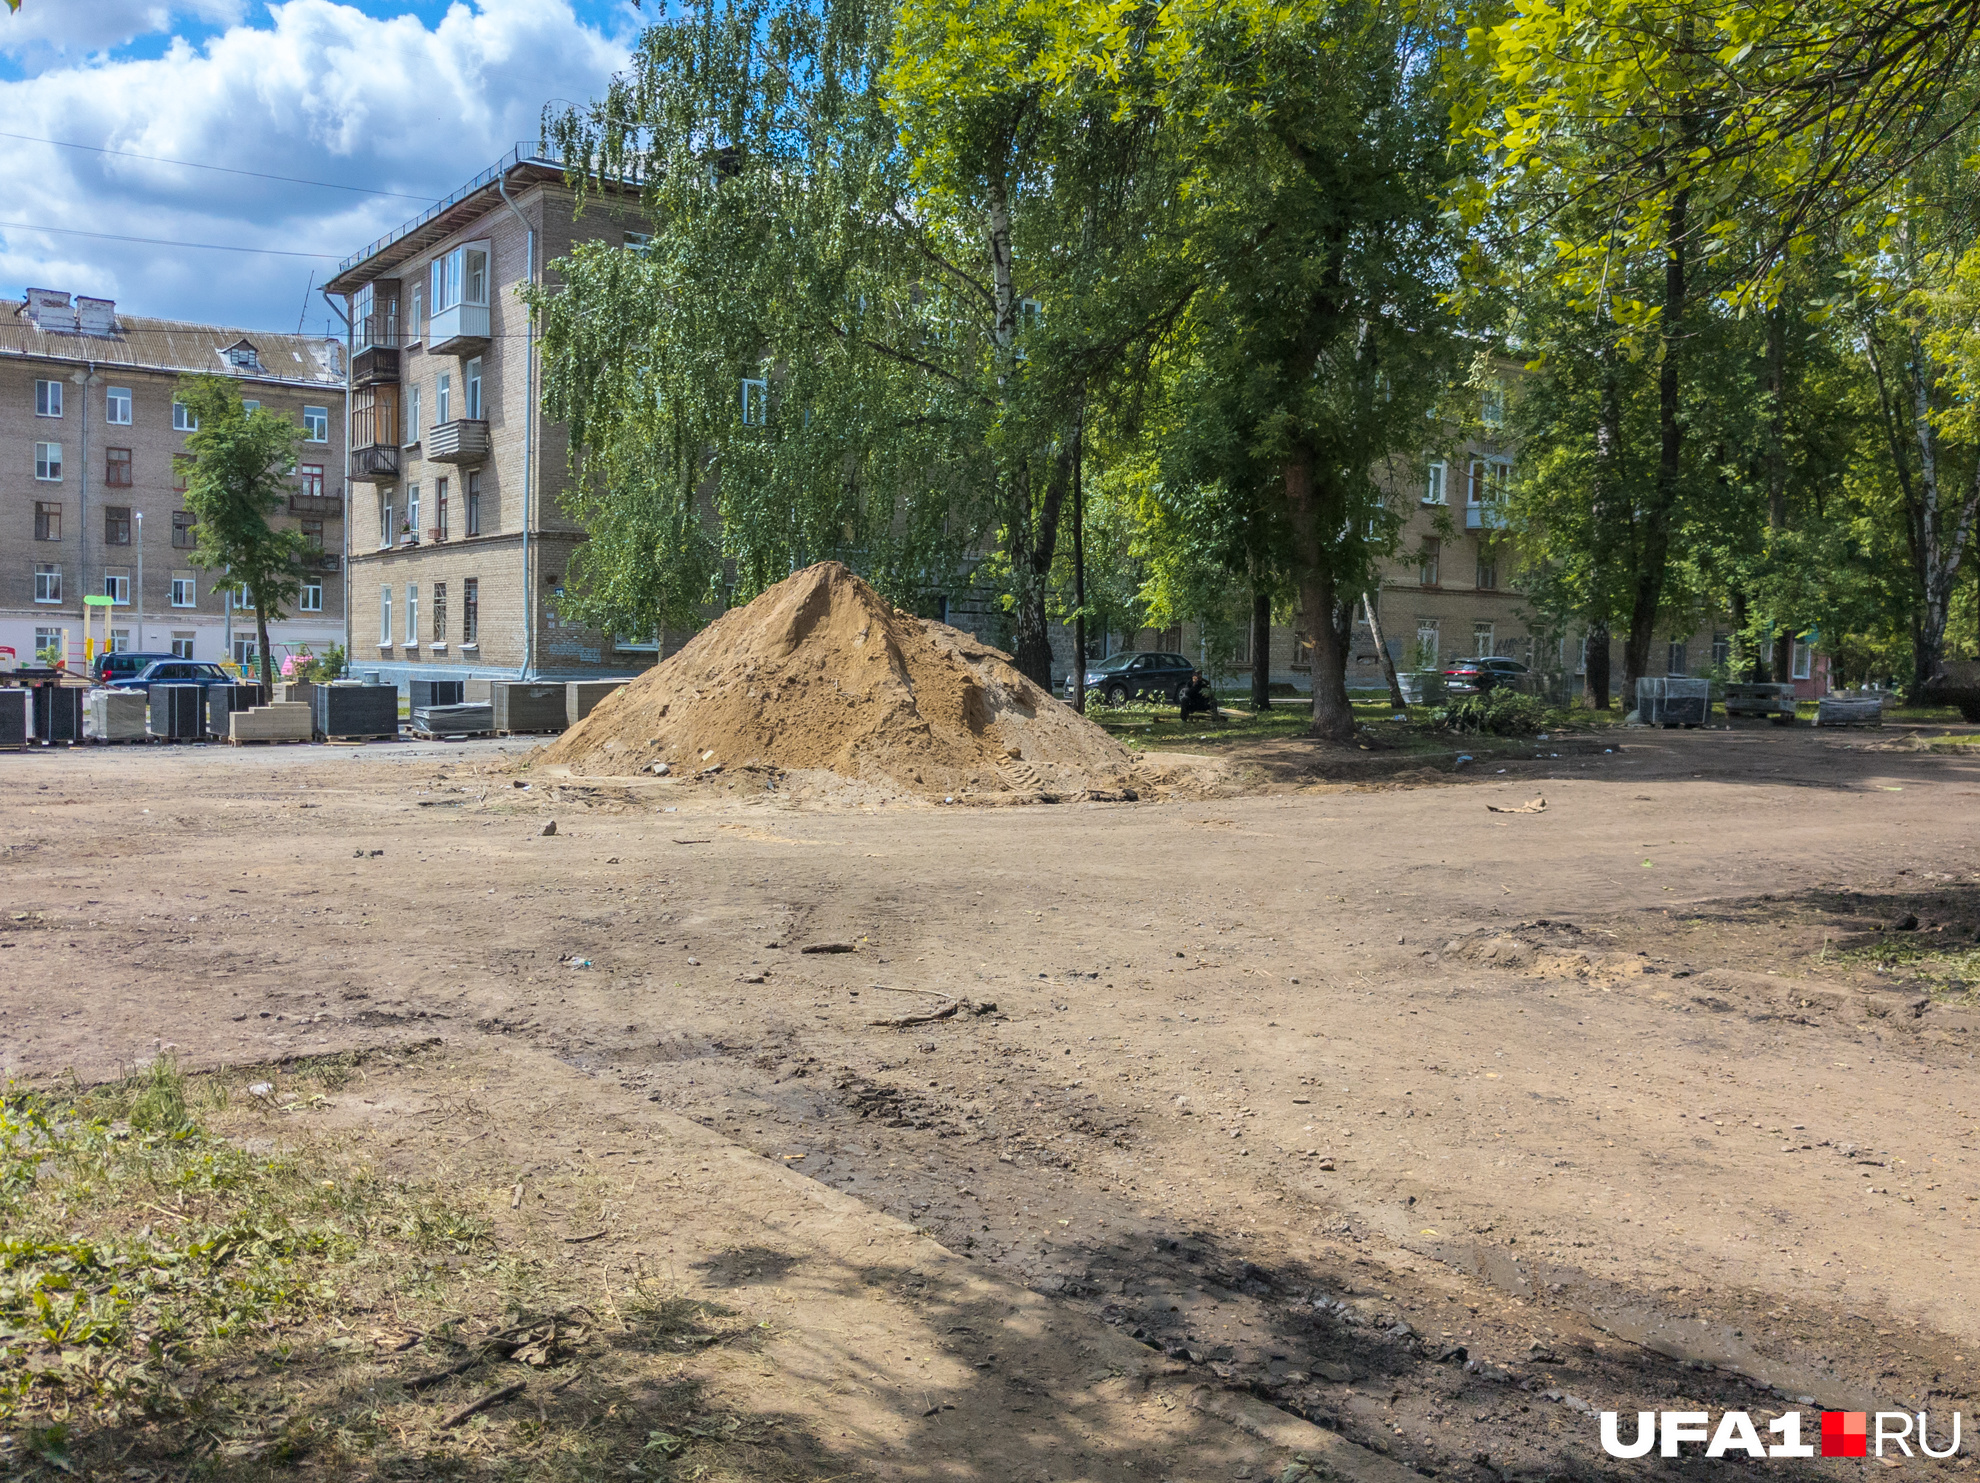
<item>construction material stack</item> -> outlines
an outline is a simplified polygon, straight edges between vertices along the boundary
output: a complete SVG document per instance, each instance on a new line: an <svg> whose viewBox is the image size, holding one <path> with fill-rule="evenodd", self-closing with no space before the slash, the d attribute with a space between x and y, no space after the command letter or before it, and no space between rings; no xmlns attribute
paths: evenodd
<svg viewBox="0 0 1980 1483"><path fill-rule="evenodd" d="M28 735L29 692L23 689L0 689L0 749L12 750L25 747Z"/></svg>
<svg viewBox="0 0 1980 1483"><path fill-rule="evenodd" d="M310 706L301 702L278 702L269 705L231 712L229 716L229 740L236 745L251 742L309 742L313 735L313 720Z"/></svg>
<svg viewBox="0 0 1980 1483"><path fill-rule="evenodd" d="M189 741L201 739L206 733L203 689L199 684L171 684L149 685L150 735L164 740Z"/></svg>
<svg viewBox="0 0 1980 1483"><path fill-rule="evenodd" d="M147 698L143 691L119 689L98 689L88 693L85 731L92 739L104 742L122 742L140 740L147 738Z"/></svg>
<svg viewBox="0 0 1980 1483"><path fill-rule="evenodd" d="M1710 709L1710 686L1708 680L1679 677L1640 677L1637 683L1639 720L1646 725L1669 727L1696 727L1705 724Z"/></svg>
<svg viewBox="0 0 1980 1483"><path fill-rule="evenodd" d="M399 692L396 686L335 682L317 686L312 696L313 722L316 735L325 738L368 738L397 736Z"/></svg>
<svg viewBox="0 0 1980 1483"><path fill-rule="evenodd" d="M574 726L584 719L603 699L626 684L626 679L574 680L566 683L566 725Z"/></svg>
<svg viewBox="0 0 1980 1483"><path fill-rule="evenodd" d="M497 682L492 685L494 727L499 733L560 733L567 728L568 701L565 684L544 682Z"/></svg>

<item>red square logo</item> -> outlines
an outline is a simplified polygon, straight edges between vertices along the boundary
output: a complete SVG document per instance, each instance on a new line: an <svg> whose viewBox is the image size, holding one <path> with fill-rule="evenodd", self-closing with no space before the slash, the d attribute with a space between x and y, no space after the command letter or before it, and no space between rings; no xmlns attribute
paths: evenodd
<svg viewBox="0 0 1980 1483"><path fill-rule="evenodd" d="M1821 1416L1821 1457L1861 1458L1867 1456L1867 1413L1853 1412L1823 1412Z"/></svg>

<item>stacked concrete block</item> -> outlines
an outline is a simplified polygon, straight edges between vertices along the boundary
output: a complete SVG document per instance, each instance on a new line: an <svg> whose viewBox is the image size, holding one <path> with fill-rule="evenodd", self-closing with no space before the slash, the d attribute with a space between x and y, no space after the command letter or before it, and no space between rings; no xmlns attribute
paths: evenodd
<svg viewBox="0 0 1980 1483"><path fill-rule="evenodd" d="M573 680L566 683L566 725L574 726L588 715L606 696L627 683L624 679L603 680Z"/></svg>
<svg viewBox="0 0 1980 1483"><path fill-rule="evenodd" d="M247 742L307 742L313 738L313 722L310 705L300 702L279 702L229 714L229 740L237 744Z"/></svg>
<svg viewBox="0 0 1980 1483"><path fill-rule="evenodd" d="M315 733L325 737L395 736L398 728L399 689L395 686L334 683L317 687L312 698Z"/></svg>
<svg viewBox="0 0 1980 1483"><path fill-rule="evenodd" d="M492 686L495 730L506 732L560 732L566 728L568 703L564 684L551 682L497 682Z"/></svg>
<svg viewBox="0 0 1980 1483"><path fill-rule="evenodd" d="M143 739L147 734L147 697L143 690L101 689L90 692L87 699L86 732L91 738L102 741L125 741Z"/></svg>

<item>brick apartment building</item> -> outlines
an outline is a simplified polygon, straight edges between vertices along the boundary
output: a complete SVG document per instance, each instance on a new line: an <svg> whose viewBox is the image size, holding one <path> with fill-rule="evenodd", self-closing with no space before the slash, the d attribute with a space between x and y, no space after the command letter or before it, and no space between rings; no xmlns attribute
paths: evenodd
<svg viewBox="0 0 1980 1483"><path fill-rule="evenodd" d="M276 658L305 645L320 653L345 639L340 554L343 546L344 348L332 340L120 315L113 301L30 287L21 301L0 300L0 645L28 665L38 650L66 642L70 664L81 667L83 595L108 595L113 647L245 662L254 656L253 613L231 613L225 596L211 592L219 574L195 570L187 559L194 539L173 457L184 448L186 412L173 399L179 377L203 371L237 378L245 400L292 417L306 431L294 491L278 523L302 530L320 553L296 611L269 629Z"/></svg>
<svg viewBox="0 0 1980 1483"><path fill-rule="evenodd" d="M559 163L524 145L510 155L434 207L341 264L325 291L346 297L351 325L350 477L355 491L349 550L352 667L403 688L411 678L569 678L629 673L654 662L656 646L594 633L560 618L557 602L571 553L585 534L559 507L567 479L567 434L544 416L529 314L516 292L580 242L640 243L635 209L595 195L579 217Z"/></svg>

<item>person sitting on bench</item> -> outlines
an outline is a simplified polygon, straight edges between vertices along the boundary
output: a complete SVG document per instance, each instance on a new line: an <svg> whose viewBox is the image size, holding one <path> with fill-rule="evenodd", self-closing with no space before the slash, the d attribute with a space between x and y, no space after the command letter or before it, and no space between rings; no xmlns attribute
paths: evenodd
<svg viewBox="0 0 1980 1483"><path fill-rule="evenodd" d="M1180 692L1180 720L1185 721L1194 714L1201 713L1214 718L1219 715L1218 706L1213 692L1200 671L1193 671L1189 680Z"/></svg>

